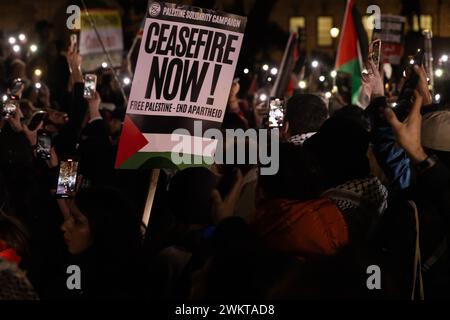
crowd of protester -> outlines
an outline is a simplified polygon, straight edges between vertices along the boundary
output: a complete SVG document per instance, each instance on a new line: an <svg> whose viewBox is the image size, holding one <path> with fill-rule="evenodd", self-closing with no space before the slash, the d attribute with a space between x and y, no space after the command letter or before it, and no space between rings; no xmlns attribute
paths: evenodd
<svg viewBox="0 0 450 320"><path fill-rule="evenodd" d="M449 298L450 268L448 245L450 225L450 110L433 105L424 68L416 66L414 70L420 79L412 100L394 110L389 106L380 74L369 59L363 81L370 100L365 108L348 104L330 111L327 100L316 94L294 94L287 103L283 125L280 129L279 170L274 176L259 175L259 166L250 163L161 171L149 225L145 228L141 221L151 174L143 169L132 171L114 169L117 144L126 107L123 97L108 71L100 68L97 92L92 99L83 99L82 59L74 47L44 56L38 63L46 66L41 88L36 90L33 72L35 61L15 57L5 52L1 65L2 89L7 90L18 77L24 81L17 93L21 101L15 116L0 121L0 299L105 299L114 298L207 300L212 299L278 299L333 298L378 299ZM239 82L233 82L222 129L246 129L264 126L259 110L239 89ZM60 160L75 156L80 162L78 187L73 199L58 199L55 195ZM52 137L51 158L42 161L36 154L37 135L40 129ZM67 268L72 265L80 266L81 290L71 290L67 285ZM368 290L368 267L375 265L381 269L381 290ZM36 109L46 110L48 116L34 131L27 126ZM102 101L114 104L114 109L100 108ZM236 141L248 145L256 141Z"/></svg>

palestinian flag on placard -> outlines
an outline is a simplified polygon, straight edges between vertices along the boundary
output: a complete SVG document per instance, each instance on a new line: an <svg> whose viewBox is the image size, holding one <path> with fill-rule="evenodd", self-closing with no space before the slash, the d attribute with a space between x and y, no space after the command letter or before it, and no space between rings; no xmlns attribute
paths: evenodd
<svg viewBox="0 0 450 320"><path fill-rule="evenodd" d="M368 40L367 35L362 24L362 19L355 6L354 5L354 0L348 0L345 12L337 54L335 67L337 71L339 71L351 74L352 80L352 104L358 104L358 100L360 95L362 85L361 74L363 67L363 62L366 58L368 54Z"/></svg>

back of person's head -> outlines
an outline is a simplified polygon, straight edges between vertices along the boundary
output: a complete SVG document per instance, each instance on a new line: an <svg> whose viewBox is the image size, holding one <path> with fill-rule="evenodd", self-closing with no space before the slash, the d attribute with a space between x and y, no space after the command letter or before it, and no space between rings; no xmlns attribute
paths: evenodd
<svg viewBox="0 0 450 320"><path fill-rule="evenodd" d="M141 241L140 230L140 219L134 211L132 206L128 200L117 190L109 187L96 187L83 190L76 195L75 202L81 213L87 217L93 240L93 246L100 252L106 255L121 255L134 254L139 250Z"/></svg>
<svg viewBox="0 0 450 320"><path fill-rule="evenodd" d="M28 233L22 223L18 220L12 216L7 214L2 210L0 210L0 241L5 243L8 248L14 249L15 253L20 257L18 261L19 263L21 257L25 256L28 252ZM0 248L2 246L0 242Z"/></svg>
<svg viewBox="0 0 450 320"><path fill-rule="evenodd" d="M363 109L355 105L347 105L333 113L332 117L337 118L343 118L351 120L358 124L362 127L366 129L368 131L370 131L370 121Z"/></svg>
<svg viewBox="0 0 450 320"><path fill-rule="evenodd" d="M422 143L425 148L432 150L447 167L450 168L450 110L446 109L425 114L423 118L421 134Z"/></svg>
<svg viewBox="0 0 450 320"><path fill-rule="evenodd" d="M211 171L202 167L190 168L178 172L170 181L169 188L170 209L174 215L180 222L188 224L206 224L210 223L211 209L211 192L216 187L217 179Z"/></svg>
<svg viewBox="0 0 450 320"><path fill-rule="evenodd" d="M328 117L328 110L325 102L321 98L316 95L310 94L298 94L291 97L287 102L285 120L288 124L288 129L291 136L311 132L317 132Z"/></svg>
<svg viewBox="0 0 450 320"><path fill-rule="evenodd" d="M264 198L271 199L311 200L318 197L324 190L324 178L321 171L314 158L309 151L301 147L288 143L281 143L279 151L279 170L275 175L259 176L259 184L264 194Z"/></svg>
<svg viewBox="0 0 450 320"><path fill-rule="evenodd" d="M224 119L222 124L222 128L223 130L230 129L234 129L234 130L238 129L247 130L248 126L246 122L237 114L233 112L226 112L224 116Z"/></svg>
<svg viewBox="0 0 450 320"><path fill-rule="evenodd" d="M305 142L304 147L311 151L316 157L326 177L329 186L336 186L348 181L355 179L366 178L370 173L370 167L367 155L369 144L369 134L366 129L356 122L347 118L334 117L327 120L317 134L316 134Z"/></svg>

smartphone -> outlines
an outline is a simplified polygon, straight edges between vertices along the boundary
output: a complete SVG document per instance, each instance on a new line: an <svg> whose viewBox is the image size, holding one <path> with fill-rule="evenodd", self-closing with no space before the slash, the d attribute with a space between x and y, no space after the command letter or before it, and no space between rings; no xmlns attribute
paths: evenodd
<svg viewBox="0 0 450 320"><path fill-rule="evenodd" d="M20 78L16 78L15 80L14 78L12 85L10 89L11 94L16 96L22 87L24 83L24 81Z"/></svg>
<svg viewBox="0 0 450 320"><path fill-rule="evenodd" d="M423 50L419 49L418 50L410 64L405 72L407 78L403 86L399 96L399 100L402 100L406 98L411 98L410 94L407 97L407 92L412 90L413 92L417 86L419 80L419 76L418 75L414 70L414 65L422 66L424 62L424 54Z"/></svg>
<svg viewBox="0 0 450 320"><path fill-rule="evenodd" d="M401 90L397 100L397 106L395 109L396 114L400 121L402 121L408 116L410 109L411 104L411 100L414 95L414 91L418 84L419 80L419 76L414 70L414 65L422 66L424 62L424 51L419 48L410 64L405 71L406 75L406 80Z"/></svg>
<svg viewBox="0 0 450 320"><path fill-rule="evenodd" d="M32 115L31 119L28 124L28 129L32 131L36 130L36 129L42 121L44 121L47 116L47 112L43 110L38 110Z"/></svg>
<svg viewBox="0 0 450 320"><path fill-rule="evenodd" d="M373 61L375 65L378 70L380 69L381 49L381 41L382 40L378 39L373 41L372 42L370 45L369 51L371 54L372 61Z"/></svg>
<svg viewBox="0 0 450 320"><path fill-rule="evenodd" d="M77 49L78 51L77 45L78 41L77 38L78 40L77 33L76 35L75 33L70 35L70 42L72 50L75 49Z"/></svg>
<svg viewBox="0 0 450 320"><path fill-rule="evenodd" d="M271 97L269 100L269 114L268 116L269 128L273 128L282 127L284 119L285 105L285 99L281 97Z"/></svg>
<svg viewBox="0 0 450 320"><path fill-rule="evenodd" d="M11 95L4 95L2 101L2 103L0 107L0 116L5 119L14 118L19 107L19 100L17 96Z"/></svg>
<svg viewBox="0 0 450 320"><path fill-rule="evenodd" d="M76 191L76 187L78 171L78 161L71 159L66 159L68 160L61 161L59 175L57 185L57 189L56 194L58 198L71 198L73 193Z"/></svg>
<svg viewBox="0 0 450 320"><path fill-rule="evenodd" d="M85 75L84 92L84 98L90 99L93 98L96 91L97 77L95 74L87 74Z"/></svg>
<svg viewBox="0 0 450 320"><path fill-rule="evenodd" d="M52 145L51 138L45 131L40 130L38 133L37 138L37 147L36 151L37 155L38 158L44 160L49 160L51 157L51 149Z"/></svg>

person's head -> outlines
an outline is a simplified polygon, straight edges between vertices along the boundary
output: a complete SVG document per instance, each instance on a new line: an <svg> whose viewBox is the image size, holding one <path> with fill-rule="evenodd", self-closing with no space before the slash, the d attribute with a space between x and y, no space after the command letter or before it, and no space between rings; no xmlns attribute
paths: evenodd
<svg viewBox="0 0 450 320"><path fill-rule="evenodd" d="M423 118L421 136L423 146L431 151L438 156L441 161L450 169L450 134L449 136L450 128L450 110L446 110L436 111L424 115Z"/></svg>
<svg viewBox="0 0 450 320"><path fill-rule="evenodd" d="M52 24L45 20L39 20L35 25L35 30L38 36L41 43L46 43L52 40L51 37L53 28Z"/></svg>
<svg viewBox="0 0 450 320"><path fill-rule="evenodd" d="M304 147L310 151L316 156L330 187L339 185L350 180L356 179L365 178L370 174L370 167L367 155L369 144L369 134L365 128L352 119L336 117L332 117L326 121L320 129L319 132L305 142Z"/></svg>
<svg viewBox="0 0 450 320"><path fill-rule="evenodd" d="M14 59L11 63L9 67L9 72L7 76L9 80L10 84L14 79L20 78L23 79L27 79L26 68L26 63L19 59Z"/></svg>
<svg viewBox="0 0 450 320"><path fill-rule="evenodd" d="M102 115L108 125L110 135L114 137L119 135L121 131L123 122L125 117L125 114L126 110L122 108L115 106L114 110L102 110Z"/></svg>
<svg viewBox="0 0 450 320"><path fill-rule="evenodd" d="M186 224L209 224L211 219L211 208L212 204L211 197L211 193L217 184L217 179L211 171L206 168L199 167L195 168L189 168L178 172L170 181L169 188L170 209L179 222Z"/></svg>
<svg viewBox="0 0 450 320"><path fill-rule="evenodd" d="M18 220L12 216L7 214L2 210L0 208L0 247L2 247L1 242L5 243L8 248L12 248L15 252L14 255L16 260L15 262L19 263L21 258L28 253L28 233L22 223ZM2 256L1 252L0 256Z"/></svg>
<svg viewBox="0 0 450 320"><path fill-rule="evenodd" d="M287 101L286 112L284 120L284 132L288 137L300 134L312 132L317 132L328 117L328 110L324 101L318 96L311 94L298 94L293 96Z"/></svg>
<svg viewBox="0 0 450 320"><path fill-rule="evenodd" d="M366 129L368 131L370 131L370 121L368 117L365 113L363 109L355 105L347 105L338 110L333 113L332 117L337 118L343 118L351 120L358 124L362 127Z"/></svg>
<svg viewBox="0 0 450 320"><path fill-rule="evenodd" d="M299 146L288 143L281 143L279 151L279 171L274 175L259 176L259 185L261 189L263 198L268 199L310 200L319 197L324 190L324 181L322 173L314 158L309 151Z"/></svg>
<svg viewBox="0 0 450 320"><path fill-rule="evenodd" d="M70 207L70 217L67 217L61 228L64 232L64 236L68 249L71 254L78 255L83 253L93 246L96 250L96 252L105 257L110 257L122 254L123 255L136 252L140 244L140 224L139 219L135 216L130 204L117 190L104 187L97 187L84 190L80 192L76 195L74 203Z"/></svg>

